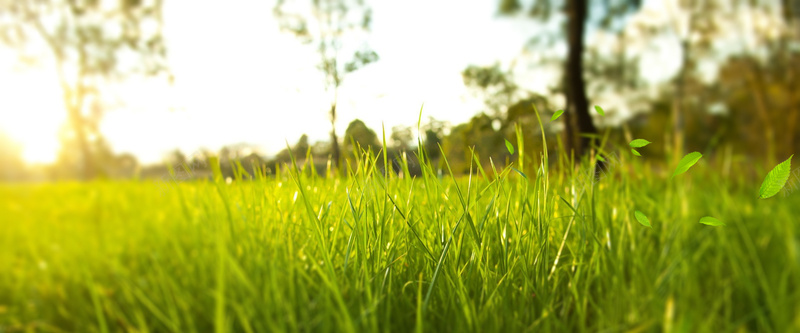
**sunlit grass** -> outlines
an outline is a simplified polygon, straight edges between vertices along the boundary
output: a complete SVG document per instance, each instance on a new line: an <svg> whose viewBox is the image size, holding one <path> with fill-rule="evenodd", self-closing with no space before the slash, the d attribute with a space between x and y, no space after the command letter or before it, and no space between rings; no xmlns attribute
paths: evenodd
<svg viewBox="0 0 800 333"><path fill-rule="evenodd" d="M441 174L427 163L420 178L388 176L377 166L384 157L363 155L349 163L349 177L322 178L296 169L286 169L277 177L241 174L229 184L218 175L215 181L178 182L168 187L149 181L6 185L0 186L0 268L0 331L91 332L97 331L178 332L237 331L248 332L287 331L577 331L759 331L784 332L800 330L800 232L796 229L800 208L800 193L758 201L758 180L724 176L702 161L685 174L669 181L670 171L657 172L647 160L624 151L596 183L591 181L591 168L543 168L540 160L518 169L473 166L474 175L451 178L445 164ZM697 223L704 216L712 216L728 225L715 227ZM653 228L643 227L633 216L636 209L646 214Z"/></svg>

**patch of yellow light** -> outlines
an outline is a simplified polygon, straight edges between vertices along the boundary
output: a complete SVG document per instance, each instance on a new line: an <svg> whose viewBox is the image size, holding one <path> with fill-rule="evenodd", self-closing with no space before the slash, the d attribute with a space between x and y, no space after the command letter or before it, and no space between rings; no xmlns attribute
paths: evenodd
<svg viewBox="0 0 800 333"><path fill-rule="evenodd" d="M24 160L29 163L46 163L55 161L60 145L58 139L58 132L66 118L61 97L61 92L54 73L43 68L25 69L16 68L12 65L0 66L0 91L4 92L3 97L0 101L0 129L21 145ZM14 58L9 56L7 50L3 50L0 60L7 64L15 64Z"/></svg>

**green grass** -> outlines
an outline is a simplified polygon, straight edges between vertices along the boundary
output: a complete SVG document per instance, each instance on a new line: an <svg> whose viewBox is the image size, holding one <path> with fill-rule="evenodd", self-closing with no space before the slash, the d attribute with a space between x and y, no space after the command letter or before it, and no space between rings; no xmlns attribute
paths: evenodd
<svg viewBox="0 0 800 333"><path fill-rule="evenodd" d="M707 332L748 331L777 332L800 331L800 217L800 193L758 201L758 180L740 176L725 176L702 161L685 174L669 181L670 170L662 170L624 152L625 156L598 183L581 184L580 176L589 172L562 167L548 169L535 162L518 169L483 169L474 164L475 175L451 178L445 165L442 177L428 165L422 178L389 177L375 166L382 156L351 161L349 177L322 178L295 171L228 184L223 180L176 183L162 193L161 185L149 181L0 185L0 332L36 331L47 332L248 332L311 331L333 332L422 331L520 332L533 331L660 331ZM698 223L703 216L714 216L728 226L714 227ZM633 216L636 209L647 215L653 228L643 227Z"/></svg>

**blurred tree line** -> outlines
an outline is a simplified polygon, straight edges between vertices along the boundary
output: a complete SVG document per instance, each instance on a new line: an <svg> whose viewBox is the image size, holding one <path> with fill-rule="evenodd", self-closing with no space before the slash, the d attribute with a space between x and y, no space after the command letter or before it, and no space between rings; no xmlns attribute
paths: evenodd
<svg viewBox="0 0 800 333"><path fill-rule="evenodd" d="M662 157L671 164L689 150L711 154L725 150L770 164L796 153L800 140L797 128L800 118L800 0L763 1L743 0L666 1L665 20L632 20L643 8L639 0L613 0L593 2L586 0L500 0L496 12L498 16L542 22L559 22L555 29L541 29L523 47L522 54L538 53L534 65L560 68L561 80L552 83L547 91L528 91L521 62L470 65L461 72L465 85L484 100L485 107L466 122L458 125L430 118L417 129L398 125L387 133L386 149L394 171L405 157L412 173L418 173L418 142L435 166L442 167L442 150L456 173L468 172L473 153L485 163L506 164L518 158L506 150L504 141L523 142L526 155L536 157L543 144L533 105L540 110L549 150L582 156L595 148L594 134L610 131L611 143L620 145L637 136L662 144L648 146L648 157ZM68 118L62 134L62 155L47 174L49 178L162 177L167 166L141 167L131 155L115 155L98 130L104 107L105 86L132 75L169 75L166 64L166 48L161 37L161 1L119 1L116 6L100 6L100 1L0 1L0 41L18 49L21 59L34 62L49 58L56 63ZM296 36L299 42L315 45L325 89L330 94L330 107L319 115L328 114L332 125L336 120L337 92L347 74L380 60L366 42L373 18L368 1L326 0L281 0L276 3L273 14L282 30ZM382 137L360 120L351 121L342 138L332 129L329 141L311 143L305 134L291 147L298 164L312 166L317 173L344 172L360 149L375 154L383 149ZM651 40L670 38L681 52L679 69L673 77L651 89L639 72L642 54L634 49L654 46ZM292 158L288 148L267 159L253 147L242 143L214 153L220 156L225 174L233 175L237 159L250 172L275 173ZM20 177L10 169L22 166L19 149L7 138L0 136L0 156L6 180ZM203 161L210 152L199 152L188 158L177 150L168 159L171 166L190 165L201 176L208 171ZM629 111L625 114L612 105L603 117L593 111L593 106L614 98ZM36 41L46 44L47 56L31 53L30 45ZM121 54L135 55L135 66L117 61ZM560 46L565 46L565 54L542 52ZM566 113L553 123L550 117L561 108ZM606 38L589 44L589 33ZM716 70L709 76L710 62Z"/></svg>

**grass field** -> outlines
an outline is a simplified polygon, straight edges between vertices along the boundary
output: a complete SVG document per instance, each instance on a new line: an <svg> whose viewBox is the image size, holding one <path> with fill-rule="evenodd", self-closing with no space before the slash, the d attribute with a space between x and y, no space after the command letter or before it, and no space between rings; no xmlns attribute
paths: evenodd
<svg viewBox="0 0 800 333"><path fill-rule="evenodd" d="M597 182L582 180L592 169L571 169L559 163L548 169L539 161L515 166L526 172L475 168L474 176L450 177L446 165L441 173L425 166L421 177L388 176L375 166L382 156L354 161L349 177L319 177L295 170L251 180L177 182L166 188L152 181L70 183L0 186L0 332L38 331L43 332L271 332L290 331L353 332L397 331L522 332L532 331L634 332L781 332L800 331L800 193L757 200L759 181L734 170L753 167L741 162L723 173L706 160L670 181L670 172L624 152ZM704 216L714 216L728 225L715 227L697 223ZM634 218L635 209L647 214L653 228L645 227Z"/></svg>

